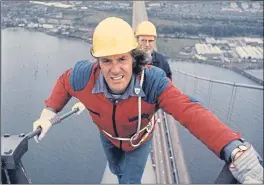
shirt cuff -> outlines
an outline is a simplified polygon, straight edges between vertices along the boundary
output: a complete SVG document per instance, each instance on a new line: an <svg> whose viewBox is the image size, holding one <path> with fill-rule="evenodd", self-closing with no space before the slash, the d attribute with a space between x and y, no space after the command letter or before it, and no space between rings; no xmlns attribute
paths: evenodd
<svg viewBox="0 0 264 185"><path fill-rule="evenodd" d="M54 108L46 106L45 108L55 113L57 113L57 112Z"/></svg>
<svg viewBox="0 0 264 185"><path fill-rule="evenodd" d="M231 160L231 154L234 149L241 145L245 145L246 146L245 142L244 144L245 140L243 139L238 139L240 140L235 140L226 145L221 151L220 156L221 159L226 161L229 165L232 161Z"/></svg>

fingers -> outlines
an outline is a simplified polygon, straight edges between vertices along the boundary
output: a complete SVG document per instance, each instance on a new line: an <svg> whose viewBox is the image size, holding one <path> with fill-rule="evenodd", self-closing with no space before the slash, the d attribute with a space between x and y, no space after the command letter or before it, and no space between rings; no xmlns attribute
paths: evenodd
<svg viewBox="0 0 264 185"><path fill-rule="evenodd" d="M34 122L33 125L33 131L34 131L38 128L39 124L36 123L38 122ZM34 141L35 139L36 143L40 143L39 142L37 134L35 137L34 135Z"/></svg>
<svg viewBox="0 0 264 185"><path fill-rule="evenodd" d="M77 102L72 108L72 112L73 111L76 109L78 109L78 111L74 113L76 114L80 111L80 107L79 109Z"/></svg>
<svg viewBox="0 0 264 185"><path fill-rule="evenodd" d="M77 112L74 113L77 115L78 115L82 112L81 111L79 107ZM73 107L72 110L76 109L78 107Z"/></svg>
<svg viewBox="0 0 264 185"><path fill-rule="evenodd" d="M35 139L36 143L39 143L38 136L34 136L34 141Z"/></svg>
<svg viewBox="0 0 264 185"><path fill-rule="evenodd" d="M39 136L38 139L40 142L46 134L47 132L47 130L44 130L43 128L43 130Z"/></svg>
<svg viewBox="0 0 264 185"><path fill-rule="evenodd" d="M40 140L43 139L43 138L47 133L50 128L51 128L52 124L50 120L54 118L57 114L54 112L48 109L44 108L41 113L41 114L40 118L33 123L33 131L34 131L40 127L41 127L41 132L38 136L34 136L35 141L36 141L38 144Z"/></svg>
<svg viewBox="0 0 264 185"><path fill-rule="evenodd" d="M43 139L52 125L49 121L45 120L39 120L33 123L33 130L34 132L37 128L38 130L38 127L41 127L41 131L39 135L35 136L34 135L34 140L38 143Z"/></svg>
<svg viewBox="0 0 264 185"><path fill-rule="evenodd" d="M34 136L34 140L38 143L44 138L48 130L48 128L44 128L46 127L42 128L41 132L39 136L37 135L38 136Z"/></svg>
<svg viewBox="0 0 264 185"><path fill-rule="evenodd" d="M76 103L72 108L72 110L73 110L77 108L78 110L75 114L79 115L85 110L85 106L80 102Z"/></svg>
<svg viewBox="0 0 264 185"><path fill-rule="evenodd" d="M233 161L229 167L229 169L235 178L241 183L248 183L248 182L252 183L256 183L263 182L263 168L259 162L259 161L256 154L257 154L252 145L250 145L250 147L240 156L234 161Z"/></svg>

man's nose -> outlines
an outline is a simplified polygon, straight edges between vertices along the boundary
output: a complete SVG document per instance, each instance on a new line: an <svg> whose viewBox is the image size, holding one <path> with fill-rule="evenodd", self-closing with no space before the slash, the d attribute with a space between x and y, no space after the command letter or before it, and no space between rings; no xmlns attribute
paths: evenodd
<svg viewBox="0 0 264 185"><path fill-rule="evenodd" d="M115 74L118 74L121 70L119 63L114 63L111 68L111 72Z"/></svg>
<svg viewBox="0 0 264 185"><path fill-rule="evenodd" d="M150 44L148 40L147 40L145 44L146 46L150 46Z"/></svg>

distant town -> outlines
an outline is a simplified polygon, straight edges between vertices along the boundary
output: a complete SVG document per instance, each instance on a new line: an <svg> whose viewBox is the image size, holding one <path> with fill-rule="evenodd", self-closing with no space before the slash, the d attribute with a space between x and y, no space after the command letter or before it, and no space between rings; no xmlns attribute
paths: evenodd
<svg viewBox="0 0 264 185"><path fill-rule="evenodd" d="M207 38L200 40L200 43L196 43L193 47L187 47L183 48L183 52L180 52L180 57L183 58L190 59L201 62L206 61L210 61L215 63L215 62L227 65L237 63L237 66L240 66L241 69L263 69L263 38L247 38L249 37L236 38L216 39L211 37L207 37Z"/></svg>
<svg viewBox="0 0 264 185"><path fill-rule="evenodd" d="M246 36L250 35L262 37L263 33L263 2L259 1L244 2L224 1L215 1L211 2L205 1L193 2L175 1L162 1L160 2L146 1L146 5L149 18L157 27L158 33L166 36L180 38L192 36L202 38L206 36L219 37L242 36ZM1 10L2 18L1 28L8 27L25 27L35 29L39 28L44 29L48 32L53 33L58 33L62 35L76 36L87 39L87 36L90 36L93 29L100 20L109 15L119 15L131 24L132 6L132 1L58 1L54 2L50 1L46 2L38 1L3 1ZM87 35L82 35L86 33Z"/></svg>
<svg viewBox="0 0 264 185"><path fill-rule="evenodd" d="M165 39L177 39L181 38L196 39L199 41L193 45L183 48L177 58L193 61L215 63L225 65L236 63L240 69L263 69L263 1L257 1L244 2L236 1L219 1L213 2L201 1L197 2L179 1L163 1L159 2L153 1L146 1L146 5L149 18L157 27L158 36ZM3 1L1 12L2 16L1 29L13 27L19 27L44 32L51 35L70 38L80 39L91 44L93 30L100 20L108 16L119 16L127 21L131 24L132 6L132 1L31 1Z"/></svg>

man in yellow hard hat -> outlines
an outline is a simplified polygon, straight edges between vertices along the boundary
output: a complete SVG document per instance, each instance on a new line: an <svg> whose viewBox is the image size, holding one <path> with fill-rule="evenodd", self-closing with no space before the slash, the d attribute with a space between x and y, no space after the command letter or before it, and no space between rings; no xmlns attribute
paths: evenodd
<svg viewBox="0 0 264 185"><path fill-rule="evenodd" d="M140 48L152 56L152 60L150 64L160 68L164 70L168 78L172 79L172 73L168 62L165 56L161 53L155 50L154 49L154 48L156 44L157 35L156 28L153 23L152 23L149 21L143 21L137 26L135 35Z"/></svg>
<svg viewBox="0 0 264 185"><path fill-rule="evenodd" d="M231 164L234 164L236 168L233 172L234 176L242 183L247 179L253 177L254 182L258 182L263 169L258 162L256 153L252 146L247 144L240 138L240 134L233 131L223 123L210 111L203 107L198 102L192 102L191 99L174 86L172 82L166 76L164 71L156 67L147 64L147 54L141 50L137 49L137 45L132 28L128 23L119 18L113 17L109 17L100 22L94 31L91 53L96 59L95 63L87 60L77 62L74 67L65 71L57 80L50 96L45 102L46 106L41 113L41 117L32 124L34 132L38 127L42 128L40 135L35 138L38 143L45 136L52 126L58 112L60 112L72 97L76 98L80 101L73 106L73 109L78 108L77 115L87 109L100 132L101 143L108 161L110 170L118 177L119 183L123 184L132 183L141 183L142 176L151 147L152 138L156 122L149 121L159 107L176 119L220 158ZM194 155L198 151L193 151Z"/></svg>

